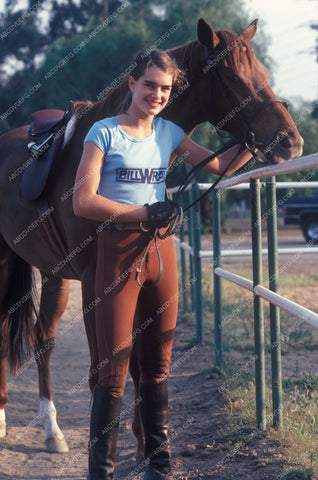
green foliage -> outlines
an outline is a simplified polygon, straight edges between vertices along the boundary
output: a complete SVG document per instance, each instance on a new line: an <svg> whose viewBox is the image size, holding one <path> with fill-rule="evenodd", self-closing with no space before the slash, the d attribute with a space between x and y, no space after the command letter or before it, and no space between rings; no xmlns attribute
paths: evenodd
<svg viewBox="0 0 318 480"><path fill-rule="evenodd" d="M317 135L318 119L314 118L313 113L316 107L316 103L311 104L308 102L303 102L297 109L294 107L291 111L292 116L298 128L298 129L304 140L304 150L303 154L308 155L318 151L318 139Z"/></svg>
<svg viewBox="0 0 318 480"><path fill-rule="evenodd" d="M34 56L42 50L43 46L47 44L47 40L45 34L39 30L37 23L37 8L32 6L26 11L15 9L15 2L8 2L6 6L6 14L0 14L1 39L0 62L0 77L2 82L6 82L6 75L3 70L3 66L9 59L18 61L23 63L26 70L30 68L34 65Z"/></svg>
<svg viewBox="0 0 318 480"><path fill-rule="evenodd" d="M28 122L31 111L46 108L64 108L70 99L92 100L96 101L99 93L108 86L117 81L129 68L136 53L141 49L155 47L166 49L194 39L196 35L196 23L202 15L217 29L227 28L239 32L249 24L251 20L244 9L242 0L189 1L157 2L147 0L82 2L78 4L70 0L66 3L54 1L49 13L46 2L29 0L29 8L25 10L18 9L18 2L8 2L6 13L0 16L0 26L7 35L2 42L4 46L0 54L0 71L2 71L2 83L0 99L0 112L4 113L20 99L24 99L16 109L1 122L1 130L6 130ZM9 77L4 68L10 53L11 59L21 61L22 69ZM202 143L215 148L219 143L217 137L210 141L211 132L206 132L201 139L199 132L196 137ZM261 32L255 38L256 50L267 52ZM41 86L31 95L27 95L37 83Z"/></svg>
<svg viewBox="0 0 318 480"><path fill-rule="evenodd" d="M301 102L300 104L291 106L290 110L291 114L300 133L304 140L303 156L309 155L318 152L318 138L317 134L318 124L318 119L313 114L313 113L317 107L315 102L312 104L308 102ZM306 170L295 173L279 176L278 181L318 181L318 169L315 168L310 170ZM303 195L310 196L317 195L316 191L311 188L303 188L301 189L297 189L294 195L299 196ZM278 201L285 196L287 192L284 188L277 190L277 199Z"/></svg>

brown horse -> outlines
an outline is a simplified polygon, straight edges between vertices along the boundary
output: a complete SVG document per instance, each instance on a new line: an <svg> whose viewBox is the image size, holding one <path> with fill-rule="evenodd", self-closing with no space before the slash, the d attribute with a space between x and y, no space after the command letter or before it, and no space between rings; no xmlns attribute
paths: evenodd
<svg viewBox="0 0 318 480"><path fill-rule="evenodd" d="M46 444L49 451L64 451L68 448L56 421L50 381L50 358L52 353L56 326L66 307L70 279L81 280L83 312L91 359L90 389L96 383L98 369L94 316L95 297L94 284L96 257L96 240L100 225L96 222L75 217L72 207L72 195L75 176L81 156L84 137L94 122L108 116L114 115L128 92L126 79L98 103L82 103L66 128L63 146L54 161L45 194L41 201L26 201L21 194L22 172L27 161L28 125L3 134L0 139L0 206L0 233L1 271L0 310L1 314L0 427L5 436L5 421L4 410L7 400L5 380L5 362L8 353L12 371L25 367L23 346L32 346L36 338L35 356L39 371L40 411L46 423ZM197 26L197 39L169 50L181 68L186 71L188 82L184 87L172 92L171 100L162 115L175 122L189 134L200 124L206 121L229 132L243 142L249 131L253 132L258 145L263 146L267 156L273 160L280 158L287 160L300 156L302 151L302 140L291 117L282 103L273 93L269 84L267 70L255 57L249 43L256 31L257 21L252 22L239 36L227 30L214 31L205 20L200 19ZM32 289L31 266L37 267L42 274L42 288L38 321L32 327ZM134 381L138 383L137 348L133 349L131 371ZM136 416L133 427L139 441L139 451L142 447L142 437Z"/></svg>

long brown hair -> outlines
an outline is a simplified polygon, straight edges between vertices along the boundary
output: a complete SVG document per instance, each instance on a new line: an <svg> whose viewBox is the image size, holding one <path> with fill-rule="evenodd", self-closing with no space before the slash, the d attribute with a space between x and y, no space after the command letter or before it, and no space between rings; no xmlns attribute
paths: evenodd
<svg viewBox="0 0 318 480"><path fill-rule="evenodd" d="M150 50L145 50L138 53L133 63L134 67L128 75L131 76L137 81L145 72L148 68L157 67L164 72L172 75L172 84L177 86L183 84L185 81L185 74L178 66L175 60L167 52L157 49ZM118 113L123 113L129 108L132 98L131 92L129 90L122 101ZM128 76L127 81L128 83Z"/></svg>
<svg viewBox="0 0 318 480"><path fill-rule="evenodd" d="M166 73L172 75L172 84L178 84L184 81L184 73L178 66L176 62L167 52L156 49L151 50L146 50L139 53L136 57L134 63L135 66L129 74L137 81L145 72L149 67L157 67Z"/></svg>

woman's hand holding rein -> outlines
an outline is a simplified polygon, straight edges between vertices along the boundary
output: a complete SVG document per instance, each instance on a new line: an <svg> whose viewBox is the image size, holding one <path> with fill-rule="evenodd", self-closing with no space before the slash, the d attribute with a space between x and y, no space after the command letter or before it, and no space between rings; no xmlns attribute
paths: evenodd
<svg viewBox="0 0 318 480"><path fill-rule="evenodd" d="M178 204L170 199L165 201L160 201L150 205L145 205L147 206L148 214L147 224L152 227L157 228L163 228L168 226L170 222L178 213L180 208Z"/></svg>

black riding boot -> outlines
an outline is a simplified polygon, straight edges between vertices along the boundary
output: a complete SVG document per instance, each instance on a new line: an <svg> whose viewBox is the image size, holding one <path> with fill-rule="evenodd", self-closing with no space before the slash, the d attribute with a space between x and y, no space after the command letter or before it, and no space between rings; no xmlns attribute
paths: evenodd
<svg viewBox="0 0 318 480"><path fill-rule="evenodd" d="M114 396L98 385L94 388L91 414L89 452L89 480L112 480L114 472L117 441L120 413L121 403L122 398Z"/></svg>
<svg viewBox="0 0 318 480"><path fill-rule="evenodd" d="M173 480L174 478L171 472L171 455L170 444L168 436L169 419L168 408L168 398L167 381L155 384L151 384L141 383L139 387L140 398L142 399L139 405L141 418L143 426L145 438L145 457L149 463L148 463L143 480Z"/></svg>

